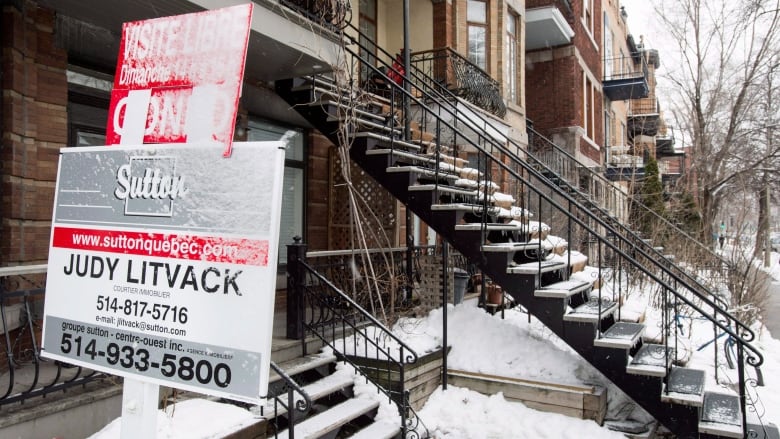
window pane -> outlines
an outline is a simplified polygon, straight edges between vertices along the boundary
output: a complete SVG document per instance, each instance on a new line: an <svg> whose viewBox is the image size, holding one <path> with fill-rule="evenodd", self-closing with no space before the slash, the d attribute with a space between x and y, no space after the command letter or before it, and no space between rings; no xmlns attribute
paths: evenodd
<svg viewBox="0 0 780 439"><path fill-rule="evenodd" d="M471 22L480 23L487 23L487 6L486 2L477 0L468 0L467 17L467 21Z"/></svg>
<svg viewBox="0 0 780 439"><path fill-rule="evenodd" d="M283 194L279 235L279 264L286 264L287 248L286 246L292 242L294 236L303 236L303 218L304 214L303 197L304 189L303 185L304 173L303 169L297 168L285 167L283 185Z"/></svg>
<svg viewBox="0 0 780 439"><path fill-rule="evenodd" d="M283 128L260 121L250 119L248 126L249 130L247 136L247 141L277 141L288 131ZM303 136L301 132L296 129L296 133L287 149L285 153L285 160L304 161L303 144Z"/></svg>
<svg viewBox="0 0 780 439"><path fill-rule="evenodd" d="M377 15L376 10L376 0L360 0L359 9L360 14L369 17L376 19Z"/></svg>
<svg viewBox="0 0 780 439"><path fill-rule="evenodd" d="M469 60L483 69L486 69L486 49L485 45L486 37L486 29L483 27L469 27L468 31L469 35L468 48Z"/></svg>
<svg viewBox="0 0 780 439"><path fill-rule="evenodd" d="M76 146L102 146L106 144L105 134L98 133L78 130L76 134Z"/></svg>

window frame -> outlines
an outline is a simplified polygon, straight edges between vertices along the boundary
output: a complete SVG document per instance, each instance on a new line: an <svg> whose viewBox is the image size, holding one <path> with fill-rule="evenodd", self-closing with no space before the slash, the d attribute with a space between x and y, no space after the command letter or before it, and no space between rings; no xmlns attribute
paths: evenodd
<svg viewBox="0 0 780 439"><path fill-rule="evenodd" d="M490 30L489 26L490 22L490 5L488 0L467 0L466 5L466 22L467 58L471 62L487 72L490 61L490 48L489 44ZM472 56L472 29L477 30L481 29L484 37L482 41L483 49L483 66L479 61L476 55ZM474 21L474 17L470 16L469 12L471 3L478 3L483 5L485 14L484 22Z"/></svg>
<svg viewBox="0 0 780 439"><path fill-rule="evenodd" d="M506 49L505 88L507 100L513 104L519 105L521 93L520 86L523 82L522 78L523 70L520 66L520 60L519 41L522 22L519 14L509 8L507 15L507 23L505 35L506 37L505 43ZM510 23L513 24L513 30L510 32Z"/></svg>
<svg viewBox="0 0 780 439"><path fill-rule="evenodd" d="M301 234L305 239L305 235L307 228L307 213L306 211L307 203L308 174L307 170L309 149L307 131L299 127L284 124L257 116L249 113L247 125L248 139L253 128L253 124L262 124L281 131L287 129L297 131L301 136L301 159L289 158L285 153L284 168L300 169L302 172L301 191L302 189L301 202ZM286 267L286 258L282 258L282 248L291 242L284 242L281 236L279 238L279 257L277 263L277 270L280 271ZM284 193L282 201L284 203Z"/></svg>

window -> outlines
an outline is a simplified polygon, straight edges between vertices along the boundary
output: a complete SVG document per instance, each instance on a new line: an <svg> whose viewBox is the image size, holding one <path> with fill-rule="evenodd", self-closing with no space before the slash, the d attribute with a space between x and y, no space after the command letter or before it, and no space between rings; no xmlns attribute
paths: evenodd
<svg viewBox="0 0 780 439"><path fill-rule="evenodd" d="M507 17L506 36L506 55L505 84L506 96L509 101L513 103L519 103L518 88L517 89L518 79L518 51L517 47L518 39L518 34L517 29L519 21L519 17L510 11Z"/></svg>
<svg viewBox="0 0 780 439"><path fill-rule="evenodd" d="M487 70L487 48L488 6L486 0L468 0L467 7L468 49L468 59L475 64L484 70Z"/></svg>
<svg viewBox="0 0 780 439"><path fill-rule="evenodd" d="M605 61L604 66L604 77L608 79L612 77L615 66L615 62L613 54L613 43L614 37L609 23L609 19L606 10L604 13L604 29L603 33L604 37L604 57Z"/></svg>
<svg viewBox="0 0 780 439"><path fill-rule="evenodd" d="M593 15L594 11L594 7L593 0L584 0L583 5L583 20L587 31L592 35L594 34L594 19Z"/></svg>
<svg viewBox="0 0 780 439"><path fill-rule="evenodd" d="M282 206L279 239L279 264L286 264L287 244L291 243L294 236L303 236L304 230L305 183L304 178L306 164L303 132L299 131L292 142L290 147L286 150L285 159ZM289 129L254 119L250 119L248 126L247 141L262 141L279 140Z"/></svg>
<svg viewBox="0 0 780 439"><path fill-rule="evenodd" d="M584 71L583 74L583 128L585 128L586 134L589 139L595 140L595 122L596 118L595 103L595 99L596 93L593 84Z"/></svg>
<svg viewBox="0 0 780 439"><path fill-rule="evenodd" d="M360 56L371 64L376 65L377 18L377 0L360 0L359 7L359 27L361 34L359 38L360 48ZM361 68L361 79L365 81L370 75L365 64Z"/></svg>

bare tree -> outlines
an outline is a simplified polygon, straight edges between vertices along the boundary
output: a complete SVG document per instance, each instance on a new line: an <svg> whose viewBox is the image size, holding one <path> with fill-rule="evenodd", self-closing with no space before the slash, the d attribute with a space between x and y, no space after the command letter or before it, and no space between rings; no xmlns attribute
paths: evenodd
<svg viewBox="0 0 780 439"><path fill-rule="evenodd" d="M702 212L701 238L708 241L725 198L737 190L744 190L744 180L761 179L766 173L779 169L780 143L767 142L766 128L774 125L775 116L759 103L765 102L767 90L764 81L775 72L780 19L780 0L665 0L656 6L656 12L679 49L679 58L667 63L666 78L671 82L674 93L671 103L673 114L692 148L692 168L687 176Z"/></svg>

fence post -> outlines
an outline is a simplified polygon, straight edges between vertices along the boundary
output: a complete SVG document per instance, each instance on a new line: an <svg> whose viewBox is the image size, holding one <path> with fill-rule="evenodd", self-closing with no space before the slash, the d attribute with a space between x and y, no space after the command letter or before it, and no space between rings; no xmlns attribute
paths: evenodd
<svg viewBox="0 0 780 439"><path fill-rule="evenodd" d="M304 337L303 321L304 317L304 302L303 291L305 279L303 267L299 262L305 261L307 246L302 240L301 236L295 236L293 244L287 244L287 305L286 328L286 339L302 340Z"/></svg>

